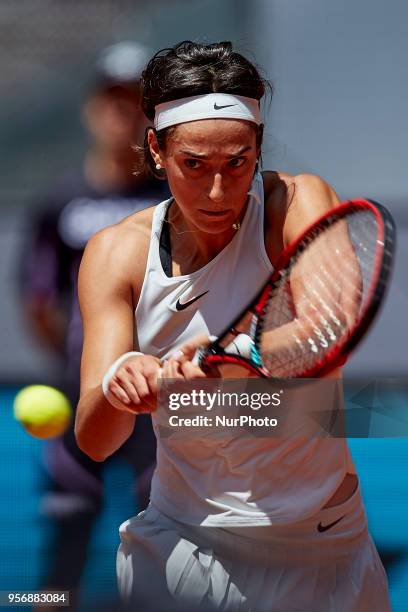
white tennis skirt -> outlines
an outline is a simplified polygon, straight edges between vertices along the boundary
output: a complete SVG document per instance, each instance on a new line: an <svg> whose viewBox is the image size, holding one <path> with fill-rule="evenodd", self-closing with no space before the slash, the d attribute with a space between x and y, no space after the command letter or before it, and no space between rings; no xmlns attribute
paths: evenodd
<svg viewBox="0 0 408 612"><path fill-rule="evenodd" d="M391 612L386 574L367 528L366 517L359 489L344 503L321 511L315 516L296 524L244 527L230 529L187 525L168 517L150 504L146 510L124 522L119 529L121 541L117 556L117 573L119 590L127 610L149 612L190 612L194 610L211 612Z"/></svg>

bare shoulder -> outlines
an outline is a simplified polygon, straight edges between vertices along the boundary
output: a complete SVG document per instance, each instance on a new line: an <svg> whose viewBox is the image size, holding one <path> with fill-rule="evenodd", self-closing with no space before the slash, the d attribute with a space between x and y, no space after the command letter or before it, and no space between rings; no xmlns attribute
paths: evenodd
<svg viewBox="0 0 408 612"><path fill-rule="evenodd" d="M332 186L319 176L310 174L301 174L294 177L294 191L292 200L288 208L283 233L285 244L287 244L297 237L304 229L315 221L321 216L337 205L341 202Z"/></svg>
<svg viewBox="0 0 408 612"><path fill-rule="evenodd" d="M318 175L308 174L291 175L283 172L264 172L265 202L267 214L274 216L269 222L277 223L281 231L281 248L285 246L295 238L306 227L312 223L320 216L339 203L339 199L333 187Z"/></svg>
<svg viewBox="0 0 408 612"><path fill-rule="evenodd" d="M277 193L282 194L292 187L294 183L296 177L280 171L264 171L262 174L264 182L265 196L266 201L270 197L276 196Z"/></svg>
<svg viewBox="0 0 408 612"><path fill-rule="evenodd" d="M152 219L155 207L151 207L127 217L123 220L96 233L89 241L86 247L81 264L79 283L86 284L91 281L106 283L107 287L120 286L128 287L132 294L133 302L138 300L138 292L143 282L150 242Z"/></svg>
<svg viewBox="0 0 408 612"><path fill-rule="evenodd" d="M294 177L284 173L272 171L266 171L262 173L264 186L264 199L265 203L264 224L265 247L272 264L276 265L280 254L284 247L283 231L288 209L294 193Z"/></svg>
<svg viewBox="0 0 408 612"><path fill-rule="evenodd" d="M290 206L308 196L325 196L330 198L334 196L338 198L333 189L324 179L317 175L304 173L305 174L292 175L279 171L263 171L265 197L265 201L275 203L280 200L284 203L284 207L288 210Z"/></svg>
<svg viewBox="0 0 408 612"><path fill-rule="evenodd" d="M308 198L313 198L315 202L315 207L325 208L329 208L338 203L338 197L332 186L320 176L312 174L300 174L293 177L294 185L295 186L294 199L295 204L298 203L304 203Z"/></svg>

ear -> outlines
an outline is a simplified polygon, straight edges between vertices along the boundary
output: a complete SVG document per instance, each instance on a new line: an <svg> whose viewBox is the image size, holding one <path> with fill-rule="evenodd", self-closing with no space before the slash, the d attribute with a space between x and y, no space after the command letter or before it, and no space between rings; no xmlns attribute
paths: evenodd
<svg viewBox="0 0 408 612"><path fill-rule="evenodd" d="M147 140L150 151L155 164L159 164L160 166L164 167L163 163L163 159L160 150L156 135L153 129L148 129Z"/></svg>

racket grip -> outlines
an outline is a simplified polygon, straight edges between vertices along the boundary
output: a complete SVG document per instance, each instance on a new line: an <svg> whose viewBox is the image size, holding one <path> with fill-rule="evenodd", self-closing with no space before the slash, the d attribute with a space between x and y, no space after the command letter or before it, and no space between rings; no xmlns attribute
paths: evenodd
<svg viewBox="0 0 408 612"><path fill-rule="evenodd" d="M236 336L236 338L224 349L226 353L236 354L246 358L250 359L252 355L252 352L255 346L254 342L250 336L244 333L241 333Z"/></svg>
<svg viewBox="0 0 408 612"><path fill-rule="evenodd" d="M206 349L202 347L198 349L197 349L194 355L192 360L192 364L196 366L201 367L201 363L204 356L206 352Z"/></svg>
<svg viewBox="0 0 408 612"><path fill-rule="evenodd" d="M204 347L199 347L196 351L194 355L192 360L192 364L200 367L201 365L202 358L203 358L208 348ZM211 335L209 337L210 343L214 343L217 339L217 336Z"/></svg>

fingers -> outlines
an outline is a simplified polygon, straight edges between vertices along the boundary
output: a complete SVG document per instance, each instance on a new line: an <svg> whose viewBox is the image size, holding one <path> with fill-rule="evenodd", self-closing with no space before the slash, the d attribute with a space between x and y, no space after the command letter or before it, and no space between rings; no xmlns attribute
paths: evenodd
<svg viewBox="0 0 408 612"><path fill-rule="evenodd" d="M149 356L133 358L126 362L117 370L109 384L109 391L124 405L123 410L135 413L151 412L156 410L157 377L160 366L158 360Z"/></svg>
<svg viewBox="0 0 408 612"><path fill-rule="evenodd" d="M154 412L157 408L157 400L158 380L162 378L175 380L189 380L206 377L206 375L197 364L192 361L197 348L208 344L212 340L206 335L197 336L184 345L167 360L160 364L159 360L151 356L139 356L131 358L123 363L116 371L109 383L109 391L119 403L118 409L133 413Z"/></svg>
<svg viewBox="0 0 408 612"><path fill-rule="evenodd" d="M162 377L165 378L181 378L180 377L189 379L192 378L201 378L205 377L204 372L199 368L197 356L198 354L198 349L205 348L217 338L214 336L209 336L206 334L202 334L194 337L194 338L180 346L169 358L167 367L162 372Z"/></svg>
<svg viewBox="0 0 408 612"><path fill-rule="evenodd" d="M174 355L164 362L162 366L162 378L170 379L189 380L200 378L206 378L206 375L197 364L188 359L188 357L181 351L177 351Z"/></svg>
<svg viewBox="0 0 408 612"><path fill-rule="evenodd" d="M186 361L180 364L180 368L181 372L185 379L189 380L196 378L206 378L206 374L203 371L199 366L191 361Z"/></svg>
<svg viewBox="0 0 408 612"><path fill-rule="evenodd" d="M177 352L173 357L178 358L179 351L181 351L185 360L192 360L198 348L205 347L209 345L213 339L213 338L206 334L202 334L196 336L191 340L182 345Z"/></svg>
<svg viewBox="0 0 408 612"><path fill-rule="evenodd" d="M146 371L145 374L146 380L151 393L156 395L158 390L158 385L161 378L163 378L163 370L162 366L157 368L153 368Z"/></svg>
<svg viewBox="0 0 408 612"><path fill-rule="evenodd" d="M117 381L113 379L109 382L108 389L109 391L113 396L116 399L120 402L125 405L129 405L130 404L130 400L126 392L122 389L120 385Z"/></svg>
<svg viewBox="0 0 408 612"><path fill-rule="evenodd" d="M142 386L142 382L138 378L138 372L132 373L133 372L128 372L126 368L120 368L113 378L113 381L118 385L121 390L127 397L129 401L126 403L140 404L140 397L137 390L139 384Z"/></svg>
<svg viewBox="0 0 408 612"><path fill-rule="evenodd" d="M167 379L185 379L180 369L181 364L180 359L185 359L184 355L180 355L175 358L171 358L163 362L162 369L162 378Z"/></svg>

